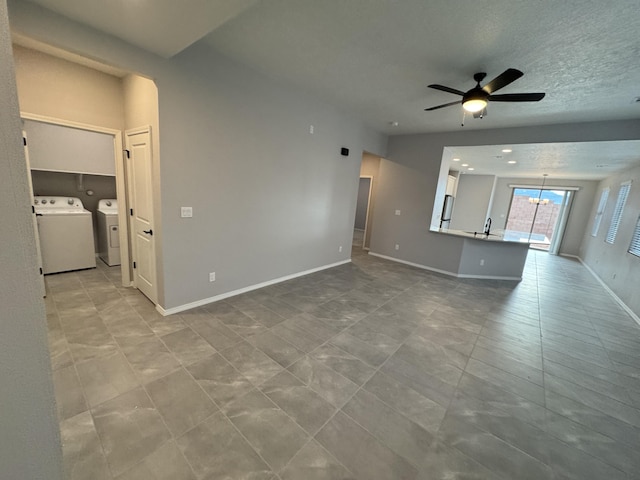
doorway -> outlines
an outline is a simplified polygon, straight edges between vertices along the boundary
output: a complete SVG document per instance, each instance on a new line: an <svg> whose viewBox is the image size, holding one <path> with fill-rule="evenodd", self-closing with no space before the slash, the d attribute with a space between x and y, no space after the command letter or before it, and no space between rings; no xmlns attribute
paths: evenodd
<svg viewBox="0 0 640 480"><path fill-rule="evenodd" d="M546 251L552 254L557 254L559 250L566 223L573 194L572 190L552 188L547 189L537 188L514 188L506 224L505 239L513 241L528 242L532 249Z"/></svg>
<svg viewBox="0 0 640 480"><path fill-rule="evenodd" d="M369 176L361 176L359 180L359 184L356 207L356 211L354 225L354 229L352 245L354 247L359 247L364 249L367 237L367 231L369 215L373 177Z"/></svg>
<svg viewBox="0 0 640 480"><path fill-rule="evenodd" d="M36 143L39 161L46 159L51 165L37 165L30 162L31 155L26 156L28 160L29 178L38 180L39 187L35 188L33 182L29 182L31 199L35 194L44 195L78 197L85 208L92 211L92 217L96 216L95 209L99 199L105 191L115 192L115 197L123 200L119 218L125 218L126 193L124 189L124 172L121 158L122 146L121 132L117 130L23 112L21 116L26 130L28 124L38 134ZM103 164L94 164L87 170L80 163L74 165L72 160L82 162L86 156L72 154L68 166L65 154L67 149L71 151L87 149L93 152L93 157L100 157ZM128 259L129 255L127 238L128 232L125 222L119 221L119 229L122 259ZM128 262L123 261L121 267L122 283L127 286L131 283ZM91 148L84 134L101 139ZM84 183L91 177L91 188ZM70 180L74 184L73 188L68 186ZM53 152L47 152L46 148L50 148ZM26 143L27 149L32 143ZM95 197L93 189L98 193Z"/></svg>
<svg viewBox="0 0 640 480"><path fill-rule="evenodd" d="M44 43L27 46L14 45L14 56L16 60L16 78L23 119L55 126L56 132L85 132L89 136L100 136L109 146L111 162L101 156L100 165L110 164L110 171L94 170L93 166L96 162L94 151L105 152L101 142L99 150L93 143L91 148L75 138L59 137L61 144L78 146L78 154L62 156L66 165L34 169L34 187L44 195L78 197L95 218L100 199L117 199L117 217L121 266L108 267L123 287L137 287L134 276L131 233L129 227L129 204L131 192L128 188L125 160L123 153L124 131L143 126L153 133L150 139L151 164L157 161L159 149L158 90L152 79L77 56L70 60L62 50L50 50ZM145 278L154 285L153 293L145 292L156 305L160 299L157 291L156 270L154 265L146 269ZM158 214L159 203L157 199L159 173L156 167L148 192L153 200L154 213ZM155 263L155 253L152 249L148 260ZM95 94L100 90L100 101L96 101ZM154 230L154 240L160 232ZM92 169L86 168L91 163Z"/></svg>

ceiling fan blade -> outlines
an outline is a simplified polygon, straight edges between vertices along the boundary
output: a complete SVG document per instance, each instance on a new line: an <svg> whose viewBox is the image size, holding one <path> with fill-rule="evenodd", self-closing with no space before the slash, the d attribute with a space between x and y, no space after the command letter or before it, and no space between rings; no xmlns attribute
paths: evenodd
<svg viewBox="0 0 640 480"><path fill-rule="evenodd" d="M424 109L426 110L424 111L431 111L458 104L460 104L463 102L460 100L458 101L456 101L440 105Z"/></svg>
<svg viewBox="0 0 640 480"><path fill-rule="evenodd" d="M508 85L523 76L523 72L516 69L509 68L504 72L492 80L483 87L481 88L485 91L490 94Z"/></svg>
<svg viewBox="0 0 640 480"><path fill-rule="evenodd" d="M436 84L432 84L427 87L431 88L449 93L456 94L462 96L465 94L462 91L445 86Z"/></svg>
<svg viewBox="0 0 640 480"><path fill-rule="evenodd" d="M515 93L517 94L512 94L490 95L488 98L489 101L502 102L533 102L540 101L545 95L545 93Z"/></svg>

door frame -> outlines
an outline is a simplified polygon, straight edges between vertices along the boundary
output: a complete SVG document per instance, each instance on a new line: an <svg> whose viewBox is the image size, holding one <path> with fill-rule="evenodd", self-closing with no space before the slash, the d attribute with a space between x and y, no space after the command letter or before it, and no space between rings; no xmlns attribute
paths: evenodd
<svg viewBox="0 0 640 480"><path fill-rule="evenodd" d="M21 111L20 114L22 119L36 121L44 123L75 128L88 131L112 135L114 140L114 154L116 186L116 196L120 199L126 200L118 202L118 220L120 241L122 286L132 286L132 275L130 269L130 254L128 241L129 237L129 230L127 218L127 203L128 198L125 179L123 143L122 131L78 122ZM31 175L30 170L27 174Z"/></svg>
<svg viewBox="0 0 640 480"><path fill-rule="evenodd" d="M36 249L39 273L41 293L43 297L46 297L46 288L44 278L44 274L41 249L39 229L37 219L37 215L35 210L33 184L32 181L30 161L29 154L27 133L24 129L24 125L23 124L22 133L24 146L24 150L28 176L27 175L29 193L32 209L32 215L35 239L36 241Z"/></svg>
<svg viewBox="0 0 640 480"><path fill-rule="evenodd" d="M370 180L369 185L369 189L367 199L367 207L365 217L365 226L364 230L363 239L362 250L369 250L369 246L367 244L367 235L370 225L370 216L371 202L373 187L374 177L370 175L359 175L359 180L364 178Z"/></svg>
<svg viewBox="0 0 640 480"><path fill-rule="evenodd" d="M576 192L572 190L564 190L565 194L559 215L554 228L554 233L551 240L548 253L554 255L559 255L559 251L565 234L569 216L573 202L573 198Z"/></svg>

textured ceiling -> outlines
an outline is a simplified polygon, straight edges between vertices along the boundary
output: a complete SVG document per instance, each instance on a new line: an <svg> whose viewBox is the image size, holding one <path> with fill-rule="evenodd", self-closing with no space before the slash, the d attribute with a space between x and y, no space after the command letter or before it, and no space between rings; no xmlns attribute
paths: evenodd
<svg viewBox="0 0 640 480"><path fill-rule="evenodd" d="M525 75L500 93L547 92L542 102L516 104L490 103L488 116L482 119L466 118L465 129L494 128L585 121L640 118L640 104L633 101L640 96L640 36L637 32L640 21L639 0L535 0L480 0L458 3L447 0L133 0L31 0L44 7L160 55L172 56L198 40L269 76L299 86L338 105L376 129L391 134L459 130L463 111L457 106L426 113L423 108L456 100L460 97L426 88L434 82L465 91L473 87L473 73L487 71L487 81L509 68L521 69Z"/></svg>
<svg viewBox="0 0 640 480"><path fill-rule="evenodd" d="M605 120L640 119L640 63L640 9L637 0L535 0L477 0L469 3L443 0L31 0L44 7L160 55L172 56L196 42L206 45L270 77L299 87L336 105L376 129L391 134L456 131L461 129L462 111L460 105L426 113L423 108L460 99L454 95L426 88L428 84L438 83L464 91L474 87L473 73L487 71L487 82L508 68L522 69L525 75L499 93L546 92L546 97L538 103L491 103L485 119L466 118L464 130ZM589 168L583 149L557 147L556 156L562 155L571 170L581 165L593 175L594 164L606 163L594 158ZM625 147L607 146L609 165L632 161ZM551 158L548 145L530 152L529 159ZM518 164L521 172L527 164L524 160Z"/></svg>
<svg viewBox="0 0 640 480"><path fill-rule="evenodd" d="M631 103L640 93L640 34L640 8L637 0L596 1L590 0L480 0L457 5L449 0L271 0L262 2L215 30L204 39L209 45L273 77L281 78L318 93L367 121L371 126L389 133L408 133L459 130L463 112L459 106L426 113L424 108L455 100L460 97L426 88L428 84L439 83L465 91L473 87L473 73L487 71L489 80L510 67L522 70L526 74L500 93L543 91L548 95L539 103L509 104L490 104L488 116L482 120L467 118L465 129L505 127L596 120L640 118L640 104ZM392 120L400 123L395 129L389 125Z"/></svg>

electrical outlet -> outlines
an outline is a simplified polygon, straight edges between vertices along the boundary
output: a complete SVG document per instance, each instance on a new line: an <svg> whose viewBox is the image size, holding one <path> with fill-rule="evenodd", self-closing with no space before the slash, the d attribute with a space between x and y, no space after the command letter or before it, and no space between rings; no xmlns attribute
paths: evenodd
<svg viewBox="0 0 640 480"><path fill-rule="evenodd" d="M216 278L216 273L214 272L210 272L209 275L209 282L215 282Z"/></svg>
<svg viewBox="0 0 640 480"><path fill-rule="evenodd" d="M309 132L310 134L314 134L314 127L315 126L311 125L309 127Z"/></svg>
<svg viewBox="0 0 640 480"><path fill-rule="evenodd" d="M191 218L193 215L193 208L191 207L181 207L181 217L184 218Z"/></svg>
<svg viewBox="0 0 640 480"><path fill-rule="evenodd" d="M484 258L483 260L482 258L480 261L480 266L484 266L485 262Z"/></svg>
<svg viewBox="0 0 640 480"><path fill-rule="evenodd" d="M398 216L402 215L401 214L401 210L397 209L395 211L395 215Z"/></svg>
<svg viewBox="0 0 640 480"><path fill-rule="evenodd" d="M339 252L342 252L343 247L341 246L339 246Z"/></svg>
<svg viewBox="0 0 640 480"><path fill-rule="evenodd" d="M395 244L395 250L399 250L400 247L399 244Z"/></svg>

